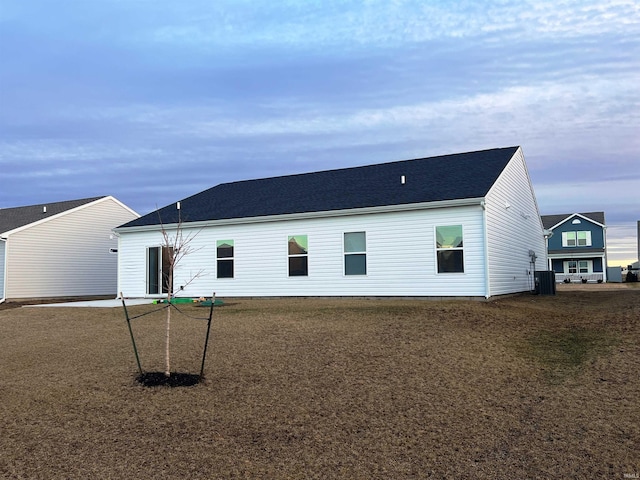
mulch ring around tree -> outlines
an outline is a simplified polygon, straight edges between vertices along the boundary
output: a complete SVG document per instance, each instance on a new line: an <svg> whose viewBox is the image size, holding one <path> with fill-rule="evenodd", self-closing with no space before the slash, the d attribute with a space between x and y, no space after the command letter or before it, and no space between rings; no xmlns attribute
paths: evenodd
<svg viewBox="0 0 640 480"><path fill-rule="evenodd" d="M158 387L162 386L167 387L189 387L194 386L202 382L205 379L199 375L193 374L172 372L170 376L166 376L164 372L145 372L136 376L136 382L146 387Z"/></svg>

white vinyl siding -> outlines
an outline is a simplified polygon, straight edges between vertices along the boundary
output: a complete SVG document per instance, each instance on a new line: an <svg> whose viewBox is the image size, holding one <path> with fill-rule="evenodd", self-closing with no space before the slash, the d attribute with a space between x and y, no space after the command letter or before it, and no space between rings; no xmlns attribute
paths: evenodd
<svg viewBox="0 0 640 480"><path fill-rule="evenodd" d="M177 282L206 265L213 266L216 258L216 238L234 238L234 282L218 281L213 268L206 269L203 275L188 286L180 296L207 296L214 292L218 295L232 297L257 296L484 296L484 251L481 208L473 206L386 213L338 216L327 218L297 219L259 223L213 226L201 229L192 244L195 252L182 260L175 273ZM132 232L120 231L121 290L125 296L145 296L145 247L160 242L161 232ZM452 223L463 225L465 237L465 273L453 276L437 275L434 226ZM344 231L366 231L367 275L344 275ZM292 277L288 276L288 259L286 241L298 231L307 236L309 253L308 277Z"/></svg>
<svg viewBox="0 0 640 480"><path fill-rule="evenodd" d="M489 291L486 296L491 296L526 291L533 288L533 270L547 270L547 256L542 225L532 186L521 149L519 149L493 186L486 198L486 227L489 276ZM534 266L530 262L529 250L534 251L537 258Z"/></svg>
<svg viewBox="0 0 640 480"><path fill-rule="evenodd" d="M101 199L40 222L18 230L7 236L7 257L6 298L27 298L71 296L116 295L117 256L108 250L117 247L117 240L110 238L113 228L136 218L138 216L111 197Z"/></svg>

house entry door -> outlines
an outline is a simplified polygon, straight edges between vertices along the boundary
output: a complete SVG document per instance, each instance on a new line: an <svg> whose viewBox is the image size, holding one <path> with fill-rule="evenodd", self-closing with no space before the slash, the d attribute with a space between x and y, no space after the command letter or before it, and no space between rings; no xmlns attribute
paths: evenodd
<svg viewBox="0 0 640 480"><path fill-rule="evenodd" d="M152 295L167 294L170 288L171 268L172 247L149 247L147 250L147 294Z"/></svg>

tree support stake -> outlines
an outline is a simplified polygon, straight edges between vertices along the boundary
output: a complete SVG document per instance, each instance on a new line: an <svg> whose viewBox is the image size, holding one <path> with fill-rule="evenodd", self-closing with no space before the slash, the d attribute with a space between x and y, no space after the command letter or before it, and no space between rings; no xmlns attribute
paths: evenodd
<svg viewBox="0 0 640 480"><path fill-rule="evenodd" d="M207 327L207 332L206 334L202 361L200 373L200 379L203 380L205 362L209 338L210 330L212 319L213 309L215 302L215 292L213 292L210 308Z"/></svg>
<svg viewBox="0 0 640 480"><path fill-rule="evenodd" d="M143 373L140 362L137 348L134 336L132 329L129 315L125 304L124 297L121 291L120 295L125 314L128 327L136 359L136 360L140 375L144 374Z"/></svg>

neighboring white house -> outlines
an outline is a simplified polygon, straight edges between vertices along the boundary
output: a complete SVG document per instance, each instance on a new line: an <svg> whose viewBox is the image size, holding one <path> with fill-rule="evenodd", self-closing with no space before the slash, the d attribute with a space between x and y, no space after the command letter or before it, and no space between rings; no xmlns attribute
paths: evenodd
<svg viewBox="0 0 640 480"><path fill-rule="evenodd" d="M482 151L221 184L113 229L119 237L119 266L118 289L125 297L156 297L166 295L167 250L163 246L162 228L173 236L180 221L183 236L192 238L193 253L185 257L175 270L175 285L180 296L194 297L216 295L230 297L263 296L352 296L485 297L534 290L534 270L546 270L547 261L544 234L536 200L520 146ZM201 269L205 274L192 279Z"/></svg>
<svg viewBox="0 0 640 480"><path fill-rule="evenodd" d="M117 290L117 241L111 230L116 226L139 217L135 212L111 196L98 197L11 208L0 209L0 301L7 299L64 297L71 296L115 295Z"/></svg>

